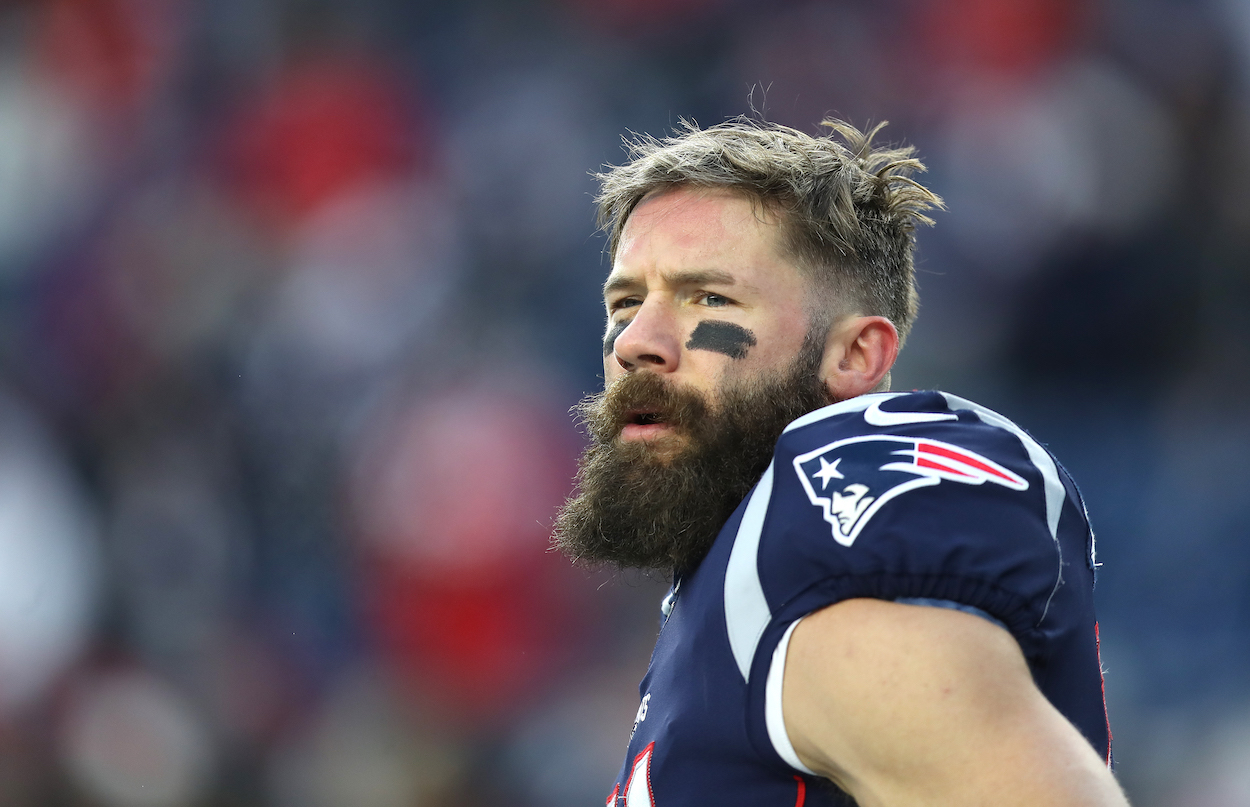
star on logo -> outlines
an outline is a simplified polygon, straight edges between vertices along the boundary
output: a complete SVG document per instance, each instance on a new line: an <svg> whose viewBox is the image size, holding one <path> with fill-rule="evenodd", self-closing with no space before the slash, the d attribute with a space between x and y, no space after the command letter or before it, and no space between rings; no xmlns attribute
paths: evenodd
<svg viewBox="0 0 1250 807"><path fill-rule="evenodd" d="M841 456L832 463L827 462L823 456L819 458L821 465L820 470L812 475L822 481L822 490L826 488L831 479L845 479L844 475L836 469L842 460Z"/></svg>

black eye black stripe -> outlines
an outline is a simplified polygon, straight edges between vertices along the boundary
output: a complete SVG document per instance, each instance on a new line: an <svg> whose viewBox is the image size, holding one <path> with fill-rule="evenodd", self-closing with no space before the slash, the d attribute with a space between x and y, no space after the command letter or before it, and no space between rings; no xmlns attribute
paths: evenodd
<svg viewBox="0 0 1250 807"><path fill-rule="evenodd" d="M750 348L758 343L752 331L733 323L719 321L705 320L698 324L685 346L688 349L708 350L726 355L734 359L743 359L748 353Z"/></svg>
<svg viewBox="0 0 1250 807"><path fill-rule="evenodd" d="M619 322L612 326L608 333L605 337L603 343L603 354L605 357L613 351L615 341L623 330L628 326L629 322Z"/></svg>
<svg viewBox="0 0 1250 807"><path fill-rule="evenodd" d="M757 344L757 340L752 331L734 323L706 320L698 324L685 345L687 349L707 350L723 354L735 359L743 359L748 353L750 348ZM607 356L613 351L615 341L630 322L619 322L612 326L603 341L603 355Z"/></svg>

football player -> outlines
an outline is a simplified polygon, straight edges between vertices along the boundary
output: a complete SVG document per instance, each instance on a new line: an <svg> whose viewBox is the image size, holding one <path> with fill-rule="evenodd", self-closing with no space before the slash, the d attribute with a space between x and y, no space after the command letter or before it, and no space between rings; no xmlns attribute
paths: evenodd
<svg viewBox="0 0 1250 807"><path fill-rule="evenodd" d="M1006 417L945 392L890 393L889 373L916 313L914 230L941 201L911 176L923 168L909 149L874 148L872 135L831 119L817 138L777 125L739 119L703 130L691 125L670 139L639 138L629 163L600 175L599 219L609 235L611 270L603 289L608 319L603 347L606 389L579 407L593 441L580 462L577 493L556 520L556 544L577 561L665 569L674 579L623 765L607 807L824 807L828 805L1125 805L1113 775L1092 598L1094 541L1078 490L1047 450Z"/></svg>

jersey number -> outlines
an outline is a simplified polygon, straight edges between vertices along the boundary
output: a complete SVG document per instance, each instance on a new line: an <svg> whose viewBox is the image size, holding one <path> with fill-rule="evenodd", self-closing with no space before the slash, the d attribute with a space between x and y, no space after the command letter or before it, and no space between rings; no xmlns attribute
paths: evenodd
<svg viewBox="0 0 1250 807"><path fill-rule="evenodd" d="M623 807L655 807L651 783L651 763L655 743L651 742L636 758L625 786L625 793L623 797ZM801 776L795 775L794 779L797 785L797 794L795 807L804 807L806 791L805 781ZM607 799L605 807L622 807L619 783Z"/></svg>
<svg viewBox="0 0 1250 807"><path fill-rule="evenodd" d="M653 741L636 757L625 786L624 801L624 807L654 807L650 772L654 746ZM606 807L617 807L620 799L620 786L618 785L606 801Z"/></svg>

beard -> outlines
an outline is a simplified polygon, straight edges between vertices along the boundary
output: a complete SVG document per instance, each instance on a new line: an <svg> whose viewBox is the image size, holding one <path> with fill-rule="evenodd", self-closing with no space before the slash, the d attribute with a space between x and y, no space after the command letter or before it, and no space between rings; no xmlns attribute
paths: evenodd
<svg viewBox="0 0 1250 807"><path fill-rule="evenodd" d="M794 362L784 372L747 383L723 385L714 404L697 391L678 387L652 372L626 373L603 392L585 399L575 409L593 441L580 458L576 491L558 514L554 527L554 545L575 562L688 573L698 566L731 514L766 470L783 429L796 418L834 401L818 376L824 340L809 334ZM642 411L673 429L656 443L680 439L678 450L644 441L622 442L620 433Z"/></svg>

